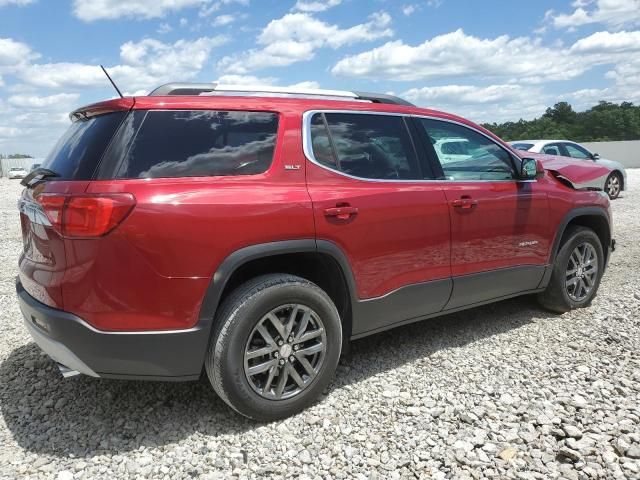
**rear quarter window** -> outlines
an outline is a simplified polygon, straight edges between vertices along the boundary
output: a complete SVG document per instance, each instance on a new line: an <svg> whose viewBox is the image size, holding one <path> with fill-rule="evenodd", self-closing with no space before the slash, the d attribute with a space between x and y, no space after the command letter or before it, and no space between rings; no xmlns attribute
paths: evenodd
<svg viewBox="0 0 640 480"><path fill-rule="evenodd" d="M51 180L87 180L91 179L111 139L125 116L127 112L114 112L85 119L77 120L70 126L51 151L41 166L49 169L60 175Z"/></svg>
<svg viewBox="0 0 640 480"><path fill-rule="evenodd" d="M265 172L272 163L276 142L279 115L268 112L228 111L151 111L134 111L134 124L140 124L125 154L117 174L117 178L153 178L260 174Z"/></svg>

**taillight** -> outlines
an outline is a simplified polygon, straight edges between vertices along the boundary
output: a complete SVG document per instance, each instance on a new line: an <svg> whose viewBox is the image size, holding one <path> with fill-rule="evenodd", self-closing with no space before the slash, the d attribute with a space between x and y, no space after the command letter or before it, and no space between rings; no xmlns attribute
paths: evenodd
<svg viewBox="0 0 640 480"><path fill-rule="evenodd" d="M106 235L124 220L135 206L135 197L127 192L120 194L72 195L48 194L41 194L37 198L53 227L61 234L66 237L93 238Z"/></svg>

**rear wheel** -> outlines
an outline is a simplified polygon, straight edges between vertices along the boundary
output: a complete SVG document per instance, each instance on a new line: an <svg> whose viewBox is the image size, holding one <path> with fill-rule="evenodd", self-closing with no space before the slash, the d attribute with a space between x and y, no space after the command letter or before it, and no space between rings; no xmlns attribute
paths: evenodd
<svg viewBox="0 0 640 480"><path fill-rule="evenodd" d="M575 308L581 308L589 305L596 294L604 268L604 256L602 246L598 236L589 228L577 226L569 226L564 236L563 241L554 263L551 279L545 291L539 294L538 299L542 306L556 312L563 313Z"/></svg>
<svg viewBox="0 0 640 480"><path fill-rule="evenodd" d="M617 172L612 172L608 177L605 184L605 188L606 192L611 200L616 199L619 195L621 191L622 187L622 176Z"/></svg>
<svg viewBox="0 0 640 480"><path fill-rule="evenodd" d="M338 362L342 341L341 322L336 307L326 293L313 283L293 275L276 274L258 277L240 286L225 300L216 319L216 329L212 338L205 365L208 376L215 390L224 401L241 414L257 420L269 421L289 416L303 409L315 401L331 380Z"/></svg>

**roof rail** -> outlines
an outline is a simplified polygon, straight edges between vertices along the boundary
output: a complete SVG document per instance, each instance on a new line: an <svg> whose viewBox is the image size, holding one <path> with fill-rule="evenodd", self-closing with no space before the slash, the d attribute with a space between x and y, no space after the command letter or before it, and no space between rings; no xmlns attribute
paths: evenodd
<svg viewBox="0 0 640 480"><path fill-rule="evenodd" d="M339 100L351 100L412 106L412 104L401 98L392 95L362 92L354 92L348 91L291 87L257 86L222 84L212 83L170 83L161 86L150 92L148 96L201 95L231 95L254 96L269 96L315 98L319 98Z"/></svg>

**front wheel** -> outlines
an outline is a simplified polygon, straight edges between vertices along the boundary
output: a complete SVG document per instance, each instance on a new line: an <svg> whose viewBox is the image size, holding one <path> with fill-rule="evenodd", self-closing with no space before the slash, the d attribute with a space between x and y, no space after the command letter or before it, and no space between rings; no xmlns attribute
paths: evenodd
<svg viewBox="0 0 640 480"><path fill-rule="evenodd" d="M611 200L618 198L622 188L622 178L620 174L616 172L612 172L608 177L605 184L605 190Z"/></svg>
<svg viewBox="0 0 640 480"><path fill-rule="evenodd" d="M342 342L341 322L337 309L327 294L315 284L299 277L283 274L273 274L258 277L238 287L224 302L216 319L216 325L205 363L207 374L218 395L230 406L243 415L260 421L269 421L287 417L311 405L331 381L338 363Z"/></svg>
<svg viewBox="0 0 640 480"><path fill-rule="evenodd" d="M597 292L604 269L604 256L601 241L592 229L579 226L569 226L564 236L563 241L554 263L551 279L546 289L538 295L539 303L544 307L555 312L563 313L572 309L585 307L589 305Z"/></svg>

